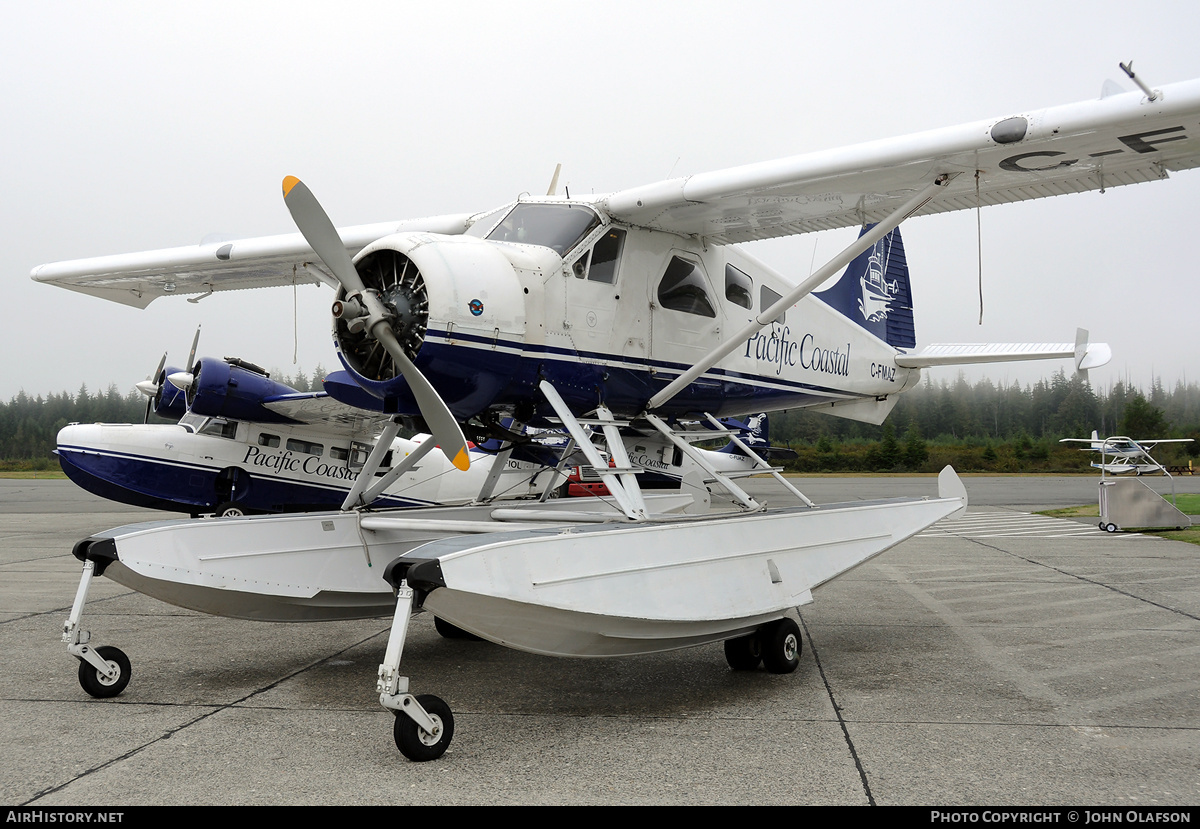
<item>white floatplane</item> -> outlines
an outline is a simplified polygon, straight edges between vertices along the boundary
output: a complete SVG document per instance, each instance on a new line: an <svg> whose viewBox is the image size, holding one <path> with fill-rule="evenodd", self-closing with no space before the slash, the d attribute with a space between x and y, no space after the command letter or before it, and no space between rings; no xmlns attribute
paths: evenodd
<svg viewBox="0 0 1200 829"><path fill-rule="evenodd" d="M230 615L285 605L378 612L390 594L371 583L383 562L396 592L393 626L378 681L381 704L396 712L394 736L403 754L419 761L440 756L453 736L453 713L435 696L414 697L399 670L409 615L420 608L490 640L539 652L591 656L650 652L724 638L730 665L792 671L799 657L800 631L789 615L817 586L967 505L965 493L951 470L942 474L937 498L817 507L793 489L800 506L768 509L698 455L677 424L802 406L878 424L927 366L1013 359L1072 358L1079 371L1104 364L1110 353L1081 332L1074 343L944 345L918 350L898 225L913 216L1156 180L1200 163L1200 80L870 143L665 181L605 195L527 198L487 212L336 230L307 186L288 176L283 197L302 234L57 263L34 269L35 279L141 308L160 296L321 281L339 289L333 308L335 341L344 367L390 419L358 478L365 488L404 417L422 417L432 435L405 463L436 445L458 469L470 466L466 435L502 438L501 420L565 430L611 493L607 514L561 502L517 509L490 504L377 513L349 509L364 503L353 490L345 512L142 525L114 530L75 546L85 570L64 636L90 694L118 694L128 680L129 660L115 648L92 648L79 622L90 579L100 571L156 596ZM860 224L861 236L808 278L796 282L759 262L736 243ZM677 450L698 466L690 487L673 496L643 495L628 447L650 439ZM727 492L733 515L704 499L699 490ZM864 301L864 280L878 286L877 297ZM842 279L818 294L814 290L844 269ZM888 271L869 276L871 256ZM603 458L590 435L604 436Z"/></svg>
<svg viewBox="0 0 1200 829"><path fill-rule="evenodd" d="M1103 473L1116 475L1133 474L1140 476L1145 474L1166 473L1165 467L1151 456L1151 452L1157 445L1171 443L1192 443L1191 438L1173 439L1135 440L1126 436L1111 436L1101 439L1097 430L1093 430L1091 439L1064 438L1059 441L1065 443L1088 443L1081 451L1099 453L1101 460L1090 464L1092 468L1100 469Z"/></svg>

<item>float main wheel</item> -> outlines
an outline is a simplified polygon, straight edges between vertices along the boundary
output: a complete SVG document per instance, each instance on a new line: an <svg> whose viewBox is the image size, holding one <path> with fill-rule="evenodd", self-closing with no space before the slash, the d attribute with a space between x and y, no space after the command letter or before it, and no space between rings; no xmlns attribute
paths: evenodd
<svg viewBox="0 0 1200 829"><path fill-rule="evenodd" d="M784 618L761 628L758 634L760 638L764 666L769 672L781 674L794 672L798 666L802 648L802 640L799 626L791 618Z"/></svg>

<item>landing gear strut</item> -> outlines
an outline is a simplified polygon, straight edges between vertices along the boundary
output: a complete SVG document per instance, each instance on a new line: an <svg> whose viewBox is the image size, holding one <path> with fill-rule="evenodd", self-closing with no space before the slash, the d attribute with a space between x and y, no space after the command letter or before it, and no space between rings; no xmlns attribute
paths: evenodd
<svg viewBox="0 0 1200 829"><path fill-rule="evenodd" d="M413 762L424 762L437 759L445 753L454 735L454 719L450 708L444 701L433 695L412 696L408 689L408 677L399 675L399 667L413 605L414 592L403 579L397 585L397 605L383 663L379 666L377 687L382 705L394 713L393 737L397 747L404 756Z"/></svg>
<svg viewBox="0 0 1200 829"><path fill-rule="evenodd" d="M81 581L70 614L63 626L62 641L67 644L68 653L80 660L79 681L84 691L95 698L110 698L118 695L126 688L131 676L131 663L125 653L116 647L106 646L94 648L89 644L91 636L89 631L82 630L79 626L83 608L93 576L101 575L108 561L104 559L97 560L89 558L85 561Z"/></svg>

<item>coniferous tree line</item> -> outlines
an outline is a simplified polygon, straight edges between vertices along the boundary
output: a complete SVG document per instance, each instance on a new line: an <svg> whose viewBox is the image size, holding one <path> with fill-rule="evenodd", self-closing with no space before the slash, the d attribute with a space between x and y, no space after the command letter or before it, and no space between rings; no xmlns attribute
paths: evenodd
<svg viewBox="0 0 1200 829"><path fill-rule="evenodd" d="M1033 385L998 385L986 378L970 385L961 374L954 382L926 380L902 396L883 426L874 426L809 410L778 411L770 416L771 443L793 447L800 455L788 468L800 470L891 471L934 471L948 462L965 471L1021 471L1086 469L1091 457L1057 441L1062 437L1087 438L1093 429L1104 435L1121 434L1136 438L1193 437L1196 443L1162 447L1155 455L1166 464L1186 464L1188 459L1200 457L1200 384L1179 382L1169 389L1158 380L1146 391L1121 383L1099 393L1077 377L1061 371ZM56 433L70 422L143 422L147 399L134 389L123 395L113 384L103 393L91 393L84 384L78 392L31 396L23 391L0 407L0 461L37 468L53 468ZM325 371L319 366L309 375L301 369L291 376L272 371L272 377L300 391L320 390Z"/></svg>
<svg viewBox="0 0 1200 829"><path fill-rule="evenodd" d="M110 384L104 393L92 393L84 383L75 395L65 392L31 396L23 390L6 403L0 401L0 462L8 467L43 469L58 467L53 455L58 431L70 423L141 423L146 419L147 398L134 388L123 394L115 384ZM294 377L272 370L272 378L299 391L319 391L326 371L319 365L310 377L300 368ZM172 423L150 414L149 423Z"/></svg>

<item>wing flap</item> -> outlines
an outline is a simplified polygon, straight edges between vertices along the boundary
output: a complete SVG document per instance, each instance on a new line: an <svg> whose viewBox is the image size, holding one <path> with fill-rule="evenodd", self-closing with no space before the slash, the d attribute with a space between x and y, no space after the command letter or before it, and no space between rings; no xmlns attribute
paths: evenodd
<svg viewBox="0 0 1200 829"><path fill-rule="evenodd" d="M1152 103L1137 92L891 139L727 169L658 183L612 194L603 201L611 215L629 223L680 234L701 236L718 245L876 222L940 174L957 174L917 216L1133 184L1164 178L1172 171L1200 167L1200 79L1164 87L1160 98Z"/></svg>

